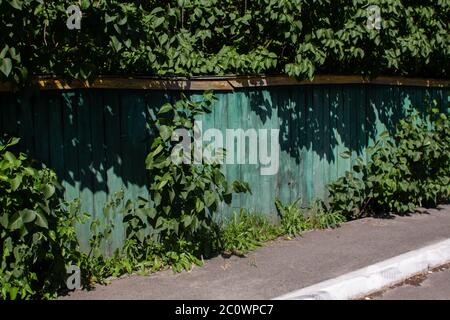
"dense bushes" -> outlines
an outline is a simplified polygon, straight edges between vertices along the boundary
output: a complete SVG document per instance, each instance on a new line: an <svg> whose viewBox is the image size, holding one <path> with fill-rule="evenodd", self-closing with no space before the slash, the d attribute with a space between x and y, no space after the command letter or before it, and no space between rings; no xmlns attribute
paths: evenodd
<svg viewBox="0 0 450 320"><path fill-rule="evenodd" d="M21 154L17 157L7 149L16 144L19 140L13 139L0 146L0 285L0 299L8 299L36 297L50 298L65 284L66 264L80 259L74 228L72 224L78 212L76 206L72 205L68 206L61 202L58 193L58 184L56 176L52 171L46 168L35 167L25 155Z"/></svg>
<svg viewBox="0 0 450 320"><path fill-rule="evenodd" d="M116 0L80 1L83 14L80 30L69 30L66 26L67 16L66 9L75 2L67 0L46 1L38 0L2 0L0 6L0 78L21 82L33 74L56 74L83 79L89 78L96 74L131 73L162 75L285 73L295 76L310 77L317 73L394 74L448 77L450 52L448 27L450 0L374 0L369 3L381 7L381 30L367 28L368 2L364 0L251 0L220 0L120 1Z"/></svg>
<svg viewBox="0 0 450 320"><path fill-rule="evenodd" d="M205 92L200 100L190 99L184 96L174 104L169 103L162 106L154 123L154 130L159 133L154 139L149 153L146 159L146 165L151 180L149 189L153 203L153 207L148 216L149 225L158 239L172 250L178 251L180 245L179 241L183 241L184 245L192 247L189 251L198 256L217 251L217 243L210 241L217 237L217 229L215 215L222 205L231 203L233 193L250 192L248 184L238 181L228 182L221 170L220 156L224 154L223 149L217 150L211 150L211 157L207 157L203 146L196 142L196 138L200 137L201 133L195 122L195 117L211 111L215 97L211 92ZM179 142L174 138L178 136Z"/></svg>
<svg viewBox="0 0 450 320"><path fill-rule="evenodd" d="M367 150L368 154L367 165L363 159L358 158L352 172L346 172L345 176L329 186L331 210L352 218L373 214L382 213L386 214L393 213L403 214L412 211L419 206L433 206L441 202L447 202L450 198L450 147L449 120L447 115L439 112L435 107L428 115L422 114L415 110L410 113L406 118L402 119L398 125L396 133L392 137L387 133L383 133L375 145ZM344 153L343 157L349 157L349 153Z"/></svg>

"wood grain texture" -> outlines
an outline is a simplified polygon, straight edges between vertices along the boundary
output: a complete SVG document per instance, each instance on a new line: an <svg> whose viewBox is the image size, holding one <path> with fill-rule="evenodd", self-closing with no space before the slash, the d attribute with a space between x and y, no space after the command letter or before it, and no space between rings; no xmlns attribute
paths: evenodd
<svg viewBox="0 0 450 320"><path fill-rule="evenodd" d="M76 80L69 81L58 78L33 78L32 83L41 90L61 90L84 89L112 89L167 90L202 91L206 90L227 91L232 91L238 88L285 86L322 85L345 84L372 84L398 86L410 86L429 87L446 88L450 87L450 80L446 79L436 79L414 78L391 76L380 76L371 79L356 75L316 75L313 80L299 80L295 78L283 75L274 75L272 76L228 76L224 77L218 76L185 78L179 77L168 77L164 78L146 77L116 77L100 76L92 82ZM0 92L7 92L16 90L11 83L0 83Z"/></svg>

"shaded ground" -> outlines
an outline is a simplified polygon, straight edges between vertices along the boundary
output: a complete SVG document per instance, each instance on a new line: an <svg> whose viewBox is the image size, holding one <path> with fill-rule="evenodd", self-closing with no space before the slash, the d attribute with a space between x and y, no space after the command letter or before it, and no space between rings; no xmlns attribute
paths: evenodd
<svg viewBox="0 0 450 320"><path fill-rule="evenodd" d="M436 268L425 273L414 276L399 284L377 293L370 295L364 299L370 300L374 299L375 300L450 300L450 264L446 264L446 265Z"/></svg>
<svg viewBox="0 0 450 320"><path fill-rule="evenodd" d="M338 229L322 231L312 231L299 238L290 241L278 240L270 242L265 246L249 254L244 258L234 257L228 258L218 257L207 261L203 267L198 267L189 272L175 274L171 271L158 272L149 276L132 276L112 281L109 286L98 286L92 291L77 291L62 299L269 299L355 270L366 266L430 244L450 238L450 204L406 217L396 217L392 219L380 219L368 218L347 223Z"/></svg>

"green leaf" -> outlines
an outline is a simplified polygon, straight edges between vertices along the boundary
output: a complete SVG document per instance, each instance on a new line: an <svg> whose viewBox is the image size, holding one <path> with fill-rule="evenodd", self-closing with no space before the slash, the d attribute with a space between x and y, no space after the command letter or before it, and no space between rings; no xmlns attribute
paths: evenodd
<svg viewBox="0 0 450 320"><path fill-rule="evenodd" d="M158 189L162 189L168 182L169 180L167 179L162 180L160 183L159 183L157 187Z"/></svg>
<svg viewBox="0 0 450 320"><path fill-rule="evenodd" d="M8 228L9 223L8 214L9 213L5 213L1 215L0 216L0 223L3 227L4 228Z"/></svg>
<svg viewBox="0 0 450 320"><path fill-rule="evenodd" d="M341 157L345 159L347 159L351 157L351 151L347 150L347 151L341 153L340 156Z"/></svg>
<svg viewBox="0 0 450 320"><path fill-rule="evenodd" d="M203 201L200 200L200 198L197 198L196 201L196 211L197 213L201 213L204 209L204 205Z"/></svg>
<svg viewBox="0 0 450 320"><path fill-rule="evenodd" d="M46 200L53 196L55 192L55 187L53 185L49 184L46 184L42 187L41 192L43 193L45 200Z"/></svg>
<svg viewBox="0 0 450 320"><path fill-rule="evenodd" d="M172 134L172 130L168 126L162 125L160 128L160 135L164 141L166 141L171 138Z"/></svg>
<svg viewBox="0 0 450 320"><path fill-rule="evenodd" d="M0 52L0 59L6 58L5 57L6 55L9 51L9 46L7 45L6 44Z"/></svg>
<svg viewBox="0 0 450 320"><path fill-rule="evenodd" d="M8 229L12 231L22 228L24 225L21 214L18 212L16 212L12 217L9 224Z"/></svg>
<svg viewBox="0 0 450 320"><path fill-rule="evenodd" d="M7 145L1 146L0 144L0 151L12 146L16 145L20 142L20 138L12 137L14 138L9 139L7 143L5 144Z"/></svg>
<svg viewBox="0 0 450 320"><path fill-rule="evenodd" d="M232 188L234 192L239 193L248 193L252 194L251 189L248 183L239 181L234 181L232 184Z"/></svg>
<svg viewBox="0 0 450 320"><path fill-rule="evenodd" d="M159 13L164 11L165 10L161 7L157 7L153 9L150 13L151 16L153 16Z"/></svg>
<svg viewBox="0 0 450 320"><path fill-rule="evenodd" d="M3 156L5 160L14 165L15 165L19 164L17 163L18 161L14 154L8 151L6 151Z"/></svg>
<svg viewBox="0 0 450 320"><path fill-rule="evenodd" d="M119 52L122 48L122 43L118 40L116 36L112 35L111 37L110 35L111 42L116 52Z"/></svg>
<svg viewBox="0 0 450 320"><path fill-rule="evenodd" d="M167 103L163 105L160 109L158 113L158 114L162 114L170 111L173 110L173 106L169 103Z"/></svg>
<svg viewBox="0 0 450 320"><path fill-rule="evenodd" d="M106 24L111 22L115 20L117 17L118 16L109 16L106 12L105 15L105 22Z"/></svg>
<svg viewBox="0 0 450 320"><path fill-rule="evenodd" d="M165 34L163 34L159 37L159 41L161 45L163 45L167 42L168 38L168 35L164 33Z"/></svg>
<svg viewBox="0 0 450 320"><path fill-rule="evenodd" d="M20 215L23 222L24 223L29 223L33 221L36 217L36 215L37 215L35 211L27 209L23 209L25 210L20 211Z"/></svg>
<svg viewBox="0 0 450 320"><path fill-rule="evenodd" d="M14 8L18 10L22 10L22 7L23 1L19 0L8 0L9 4Z"/></svg>
<svg viewBox="0 0 450 320"><path fill-rule="evenodd" d="M147 216L151 218L152 219L154 219L156 215L157 212L155 208L150 208L146 209L146 212Z"/></svg>
<svg viewBox="0 0 450 320"><path fill-rule="evenodd" d="M153 22L152 27L155 29L161 25L164 21L165 20L164 17L157 17Z"/></svg>
<svg viewBox="0 0 450 320"><path fill-rule="evenodd" d="M192 216L184 216L182 220L183 223L185 228L189 227L192 222L193 221Z"/></svg>
<svg viewBox="0 0 450 320"><path fill-rule="evenodd" d="M9 290L10 299L12 300L16 300L17 296L18 293L20 288L16 287L11 287Z"/></svg>
<svg viewBox="0 0 450 320"><path fill-rule="evenodd" d="M388 131L383 131L380 135L380 139L385 139L389 137L390 135Z"/></svg>
<svg viewBox="0 0 450 320"><path fill-rule="evenodd" d="M205 193L205 206L209 208L215 201L216 200L215 193L209 190L208 189Z"/></svg>
<svg viewBox="0 0 450 320"><path fill-rule="evenodd" d="M12 191L16 191L20 186L22 181L22 177L21 175L17 175L14 179L11 180L11 187Z"/></svg>
<svg viewBox="0 0 450 320"><path fill-rule="evenodd" d="M46 218L42 212L36 212L36 222L35 220L36 225L37 225L44 228L48 229L48 223Z"/></svg>
<svg viewBox="0 0 450 320"><path fill-rule="evenodd" d="M9 76L12 70L12 62L10 58L3 58L0 62L0 71L7 77Z"/></svg>

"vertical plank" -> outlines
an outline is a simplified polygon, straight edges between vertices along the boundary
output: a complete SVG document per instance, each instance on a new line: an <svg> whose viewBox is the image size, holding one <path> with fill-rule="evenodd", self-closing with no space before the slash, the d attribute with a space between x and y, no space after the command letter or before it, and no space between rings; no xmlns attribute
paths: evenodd
<svg viewBox="0 0 450 320"><path fill-rule="evenodd" d="M263 197L264 201L260 202L262 206L261 210L267 214L270 214L275 211L274 200L275 202L275 194L280 195L279 189L277 191L277 180L282 165L282 159L286 154L282 149L281 144L283 140L282 135L283 128L280 128L280 111L277 105L277 88L273 88L270 90L262 90L262 98L267 109L267 116L264 121L260 124L260 128L267 130L266 135L267 133L268 149L272 144L280 143L279 164L278 172L272 175L264 175L258 174L262 182L260 187L263 195L273 195L272 197L268 196ZM271 136L271 129L280 129L280 134L279 141L272 141ZM274 160L275 155L270 155ZM288 192L285 197L289 197ZM288 96L285 101L288 102Z"/></svg>
<svg viewBox="0 0 450 320"><path fill-rule="evenodd" d="M400 102L401 96L400 86L393 86L392 89L391 102L392 100L394 110L392 119L394 124L396 126L402 116L402 107Z"/></svg>
<svg viewBox="0 0 450 320"><path fill-rule="evenodd" d="M88 241L91 235L90 224L94 217L94 204L93 191L92 156L93 151L92 146L92 139L91 132L92 122L90 108L90 95L93 93L89 91L79 91L77 94L77 124L79 144L78 147L78 155L80 190L81 207L83 211L89 213L91 217L87 222L79 226L80 237L82 240L81 247L87 250L89 246Z"/></svg>
<svg viewBox="0 0 450 320"><path fill-rule="evenodd" d="M356 87L358 98L357 106L358 110L358 129L357 142L357 146L359 153L362 159L366 159L366 150L365 152L367 146L366 142L367 138L366 117L367 118L365 104L366 106L366 92L363 87L360 85Z"/></svg>
<svg viewBox="0 0 450 320"><path fill-rule="evenodd" d="M107 194L108 190L107 185L107 178L106 165L107 167L106 152L105 135L110 133L105 133L103 91L101 90L95 90L90 97L89 106L90 104L91 130L92 152L92 174L93 212L93 216L100 221L101 225L107 225L115 221L115 217L111 216L105 216L104 211L105 205L107 201ZM112 255L112 246L114 235L113 235L104 242L102 250L107 254Z"/></svg>
<svg viewBox="0 0 450 320"><path fill-rule="evenodd" d="M227 97L227 106L228 110L227 117L228 115L227 121L228 125L227 129L238 129L240 125L239 121L241 113L241 99L244 94L243 90L237 90L232 94ZM234 164L227 163L227 179L231 182L240 178L240 167L237 163L237 150L236 143L233 143L234 147ZM231 211L238 211L241 207L241 195L234 195L233 200L231 206ZM225 145L226 150L227 148L227 153L232 152Z"/></svg>
<svg viewBox="0 0 450 320"><path fill-rule="evenodd" d="M327 197L326 190L326 186L330 181L333 170L333 155L332 153L333 147L331 143L331 131L332 119L331 121L332 114L330 94L330 90L329 86L322 86L323 89L322 94L323 99L322 103L323 115L323 142L321 159L322 177L322 190L319 196L321 199L325 199Z"/></svg>
<svg viewBox="0 0 450 320"><path fill-rule="evenodd" d="M49 145L50 159L49 163L50 167L56 171L58 177L63 177L65 169L64 166L64 155L63 132L63 127L61 107L61 102L59 92L56 92L50 96L48 100L49 127Z"/></svg>
<svg viewBox="0 0 450 320"><path fill-rule="evenodd" d="M314 103L313 105L314 86L305 87L306 91L306 119L307 127L306 142L306 146L307 154L305 164L305 172L306 194L307 196L305 200L307 204L313 199L314 195L314 167L313 169L314 161L314 140L316 135L315 128Z"/></svg>
<svg viewBox="0 0 450 320"><path fill-rule="evenodd" d="M287 203L291 201L291 189L292 171L290 165L290 159L292 156L291 140L293 128L291 126L292 122L293 110L292 99L288 88L274 88L270 91L273 98L274 105L279 117L272 115L272 122L271 120L272 127L280 129L279 139L280 147L279 169L276 175L276 191L277 196L283 203ZM270 204L270 208L274 205Z"/></svg>
<svg viewBox="0 0 450 320"><path fill-rule="evenodd" d="M290 202L294 201L299 198L300 198L304 201L302 186L301 185L302 181L303 151L301 144L303 139L304 125L304 114L303 109L304 105L302 100L300 97L300 88L292 88L289 90L290 94L290 110L291 112L289 124L290 129L289 142L290 153L289 157L290 167L290 177L289 181L290 195Z"/></svg>
<svg viewBox="0 0 450 320"><path fill-rule="evenodd" d="M256 127L257 117L254 117L255 114L253 110L259 107L259 102L257 98L257 92L253 91L244 91L241 96L241 104L239 109L241 112L239 127L245 131L250 128ZM259 185L255 184L258 179L259 172L257 170L258 165L250 165L249 162L250 156L249 139L246 138L243 145L236 146L236 149L241 153L243 152L245 156L245 163L240 165L239 178L242 181L248 182L252 188L252 192L255 194L259 192ZM241 205L250 210L260 211L259 204L254 202L254 197L243 195L241 198ZM223 132L225 142L226 140L226 129Z"/></svg>
<svg viewBox="0 0 450 320"><path fill-rule="evenodd" d="M33 115L35 132L36 132L34 144L35 146L35 155L37 159L48 165L50 161L49 138L49 93L40 92L35 98L34 113Z"/></svg>
<svg viewBox="0 0 450 320"><path fill-rule="evenodd" d="M217 95L218 99L219 99L217 103L214 108L213 113L215 128L221 131L223 138L223 142L225 142L226 134L226 129L228 126L228 119L229 107L227 103L229 96L233 95L233 93L222 93ZM218 220L222 221L228 218L232 212L231 207L223 203L222 203L218 211ZM225 162L225 158L222 167L222 171L226 178L228 176L229 166ZM226 146L224 143L223 147L226 148Z"/></svg>
<svg viewBox="0 0 450 320"><path fill-rule="evenodd" d="M121 116L121 145L123 160L123 175L126 180L125 182L128 199L136 199L140 196L144 196L148 195L146 184L145 168L146 146L145 137L146 139L146 104L143 94L136 91L123 91L120 96L121 102L120 108Z"/></svg>
<svg viewBox="0 0 450 320"><path fill-rule="evenodd" d="M348 87L349 93L349 102L351 110L351 137L350 135L352 155L351 159L351 168L354 165L359 154L358 144L359 124L358 119L359 121L359 110L358 93L355 87L351 86L352 87Z"/></svg>
<svg viewBox="0 0 450 320"><path fill-rule="evenodd" d="M104 135L105 153L105 158L104 162L105 168L107 197L110 198L116 193L124 189L122 166L123 164L122 153L120 141L120 103L119 92L115 90L108 90L103 92ZM112 236L112 240L108 249L110 253L122 246L125 238L125 229L122 221L123 217L120 212L116 212L113 222L115 225Z"/></svg>
<svg viewBox="0 0 450 320"><path fill-rule="evenodd" d="M352 138L353 140L352 131L352 126L353 122L352 117L353 110L352 109L352 104L350 91L349 91L347 86L343 86L342 89L343 104L345 124L344 133L345 148L352 153ZM351 168L351 158L342 158L341 160L343 167L345 171L349 171Z"/></svg>
<svg viewBox="0 0 450 320"><path fill-rule="evenodd" d="M313 129L312 145L313 151L312 175L313 183L313 199L310 200L315 200L315 198L322 197L324 185L323 180L323 165L322 158L324 154L324 114L323 101L324 89L318 85L313 91L313 119L311 119L314 126Z"/></svg>
<svg viewBox="0 0 450 320"><path fill-rule="evenodd" d="M342 130L342 119L337 119L341 117L341 114L339 90L337 90L336 86L329 86L329 93L330 97L329 100L329 127L330 125L329 134L329 175L327 183L333 182L341 175L339 171L339 154L343 152L342 147L342 140L341 136Z"/></svg>
<svg viewBox="0 0 450 320"><path fill-rule="evenodd" d="M17 136L18 132L17 120L16 108L17 110L17 100L16 96L11 93L7 93L4 97L3 104L4 102L3 111L3 127L4 133L6 133L10 136Z"/></svg>
<svg viewBox="0 0 450 320"><path fill-rule="evenodd" d="M308 116L307 94L308 88L300 87L295 91L299 93L296 99L298 107L299 117L299 125L298 130L293 138L298 141L298 147L301 153L301 161L298 168L299 173L298 176L298 181L296 181L300 190L300 194L302 198L302 203L308 202L307 183L306 185L307 177L308 165L307 161L309 152L308 145L308 123L309 125Z"/></svg>
<svg viewBox="0 0 450 320"><path fill-rule="evenodd" d="M11 93L8 93L5 97L4 101L3 114L3 133L7 135L8 138L15 137L19 137L19 127L18 125L20 121L20 114L18 114L18 104L17 97ZM14 152L18 152L19 150L23 150L23 142L20 142L19 144L11 147L7 150Z"/></svg>
<svg viewBox="0 0 450 320"><path fill-rule="evenodd" d="M76 101L77 98L75 92L64 92L62 95L62 116L63 130L64 172L61 178L63 179L63 185L65 192L65 198L70 201L79 198L80 183L80 179L78 161L78 147L79 143L77 126L78 128Z"/></svg>
<svg viewBox="0 0 450 320"><path fill-rule="evenodd" d="M18 115L18 134L21 139L21 144L20 142L21 149L31 156L35 155L34 141L35 131L34 133L33 116L33 112L32 91L28 90L19 96Z"/></svg>
<svg viewBox="0 0 450 320"><path fill-rule="evenodd" d="M336 126L336 131L335 135L338 146L336 150L335 158L337 169L337 178L343 176L348 169L347 160L340 155L347 150L347 143L349 138L348 129L349 122L348 116L349 112L345 106L344 95L343 91L341 87L335 87L336 103L336 114L335 118Z"/></svg>

